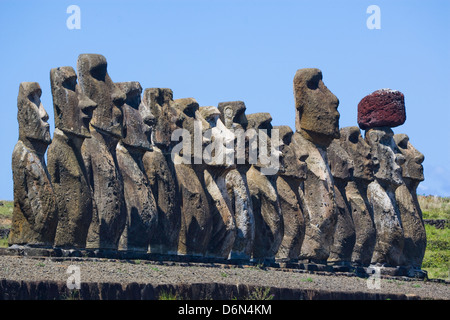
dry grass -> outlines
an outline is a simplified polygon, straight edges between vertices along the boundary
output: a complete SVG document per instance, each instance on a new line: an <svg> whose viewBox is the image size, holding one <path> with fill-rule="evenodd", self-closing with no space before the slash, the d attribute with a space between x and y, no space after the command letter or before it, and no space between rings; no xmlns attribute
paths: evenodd
<svg viewBox="0 0 450 320"><path fill-rule="evenodd" d="M423 196L419 195L418 198L420 206L423 212L423 219L445 219L450 220L450 197L430 196Z"/></svg>

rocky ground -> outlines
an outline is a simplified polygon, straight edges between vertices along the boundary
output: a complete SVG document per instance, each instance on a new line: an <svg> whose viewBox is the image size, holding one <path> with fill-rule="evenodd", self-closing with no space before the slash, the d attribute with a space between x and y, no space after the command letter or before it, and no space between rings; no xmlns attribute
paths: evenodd
<svg viewBox="0 0 450 320"><path fill-rule="evenodd" d="M133 282L142 283L150 283L154 285L167 284L209 283L244 284L265 287L296 288L348 292L390 293L417 296L423 299L443 299L450 300L450 284L416 280L404 278L380 278L380 289L370 289L367 284L367 279L342 273L309 272L304 270L262 268L251 266L236 266L215 264L160 262L143 261L139 260L127 261L112 260L95 258L39 258L12 256L0 256L0 279L14 280L19 281L23 280L38 281L47 280L65 282L69 276L66 272L70 265L77 265L80 269L81 282L111 282L120 283L125 285Z"/></svg>

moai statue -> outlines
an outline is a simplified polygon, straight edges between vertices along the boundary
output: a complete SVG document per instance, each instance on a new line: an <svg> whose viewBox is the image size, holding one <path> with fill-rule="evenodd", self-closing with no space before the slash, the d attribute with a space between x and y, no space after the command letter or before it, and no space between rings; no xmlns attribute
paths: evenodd
<svg viewBox="0 0 450 320"><path fill-rule="evenodd" d="M178 190L178 185L176 179L174 163L171 159L171 153L173 141L171 139L172 134L177 128L176 122L178 114L176 110L171 106L173 99L173 94L171 89L163 88L149 88L144 90L143 101L145 108L140 109L144 122L151 127L151 131L147 138L152 144L152 150L146 151L143 157L143 164L157 205L158 213L158 231L151 236L149 250L151 253L168 254L177 254L179 236L181 225L181 211L180 196Z"/></svg>
<svg viewBox="0 0 450 320"><path fill-rule="evenodd" d="M181 129L173 133L179 133L178 139L182 136L183 142L181 142L172 149L172 158L175 165L176 176L178 183L180 197L181 217L181 226L178 249L178 254L195 255L203 256L206 255L212 234L213 228L212 216L204 182L203 173L205 168L202 160L203 146L202 127L208 127L208 123L199 115L199 104L192 98L185 98L173 100L173 106L179 113L179 117L177 121ZM176 147L182 146L181 150Z"/></svg>
<svg viewBox="0 0 450 320"><path fill-rule="evenodd" d="M144 108L147 108L141 101L142 86L137 82L122 82L116 84L121 91L125 93L126 99L122 107L123 115L123 120L124 136L117 146L116 153L118 165L123 179L124 193L127 212L127 221L119 243L119 249L125 250L148 251L150 239L154 234L159 232L158 227L158 215L156 203L143 165L143 156L147 151L151 151L151 146L148 137L150 127L144 121L140 111L145 114Z"/></svg>
<svg viewBox="0 0 450 320"><path fill-rule="evenodd" d="M90 125L91 138L85 140L82 146L82 154L88 174L96 209L93 214L93 218L89 230L86 248L117 249L120 237L125 227L127 216L122 178L117 164L116 151L117 144L122 137L122 125L123 117L121 108L126 98L125 94L113 83L107 72L107 61L102 55L94 54L81 54L78 58L77 66L79 83L83 93L85 95L97 104L97 108L93 111L92 119Z"/></svg>
<svg viewBox="0 0 450 320"><path fill-rule="evenodd" d="M245 139L247 137L245 133L248 123L245 113L246 108L244 102L240 101L232 101L230 102L222 102L217 105L220 112L220 119L227 129L234 133L235 137L234 160L237 166L230 169L225 175L225 180L229 198L233 209L236 231L234 243L230 255L230 259L250 260L252 252L255 233L255 226L252 202L247 182L246 174L250 167L245 151L248 144Z"/></svg>
<svg viewBox="0 0 450 320"><path fill-rule="evenodd" d="M327 154L330 168L334 181L334 189L336 205L338 212L333 244L330 249L330 255L327 261L336 264L350 264L353 250L355 244L356 238L355 226L352 218L351 207L347 198L345 189L348 183L352 179L354 168L352 159L345 149L341 147L339 139L334 139L327 149Z"/></svg>
<svg viewBox="0 0 450 320"><path fill-rule="evenodd" d="M400 152L404 156L405 161L402 165L402 173L404 184L397 188L395 192L395 196L400 213L404 236L404 246L403 253L406 264L416 269L420 269L421 267L426 247L426 234L421 209L418 200L416 191L419 183L424 180L422 161L424 161L424 155L421 153L410 143L409 138L406 134L394 134L394 140Z"/></svg>
<svg viewBox="0 0 450 320"><path fill-rule="evenodd" d="M257 156L252 156L252 142L253 138L249 138L249 162L253 164L247 172L247 181L252 201L255 224L255 237L253 247L253 258L255 261L264 260L274 260L283 239L283 218L276 188L276 174L265 174L263 169L272 164L265 163L261 157L264 153L268 154L271 150L271 156L276 156L278 161L279 155L272 154L272 143L279 143L271 140L272 127L271 122L272 119L269 113L255 113L247 116L248 122L248 129L254 132L255 137L258 141L258 161L255 161ZM276 136L274 140L279 138Z"/></svg>
<svg viewBox="0 0 450 320"><path fill-rule="evenodd" d="M207 251L208 256L224 258L225 259L229 257L237 235L235 216L227 188L226 177L227 173L234 167L234 134L229 130L225 126L219 118L221 112L215 107L211 106L199 107L199 113L204 120L209 124L209 127L203 129L203 136L210 141L203 151L203 161L205 164L205 168L203 172L204 181L209 199L213 228L211 237Z"/></svg>
<svg viewBox="0 0 450 320"><path fill-rule="evenodd" d="M19 140L15 146L12 156L12 167L14 186L14 204L11 229L9 237L9 245L52 246L56 230L58 214L55 195L45 161L44 154L51 141L48 121L48 115L43 107L40 99L42 91L38 83L34 82L24 82L20 84L17 104L18 108Z"/></svg>
<svg viewBox="0 0 450 320"><path fill-rule="evenodd" d="M305 223L302 210L301 200L298 192L300 185L306 179L306 160L309 154L305 153L301 154L302 150L298 150L300 155L298 158L297 155L291 144L293 133L292 129L288 126L277 126L273 128L279 131L280 138L283 143L281 147L282 153L280 159L280 168L276 180L276 187L278 194L284 226L284 233L282 242L276 256L277 260L285 260L289 262L297 262L305 234Z"/></svg>
<svg viewBox="0 0 450 320"><path fill-rule="evenodd" d="M338 215L334 192L334 184L328 163L326 149L333 139L339 138L339 113L337 109L339 101L336 97L324 84L322 80L322 72L317 69L299 69L296 73L294 79L294 90L296 109L296 131L291 139L294 150L308 153L306 161L308 168L305 181L298 192L304 205L303 210L305 221L305 238L302 245L301 254L301 259L308 260L314 262L325 263L329 256L331 248Z"/></svg>
<svg viewBox="0 0 450 320"><path fill-rule="evenodd" d="M367 196L367 189L369 184L374 180L373 171L374 167L370 147L361 135L360 129L356 126L345 127L340 130L340 145L347 153L353 163L353 178L345 185L345 193L350 210L355 230L355 242L353 249L351 261L355 264L368 266L370 264L375 244L376 236L372 207L369 203Z"/></svg>
<svg viewBox="0 0 450 320"><path fill-rule="evenodd" d="M47 155L48 161L48 167L56 197L58 209L58 221L54 246L59 247L70 247L85 248L87 237L93 213L93 203L91 190L88 180L87 172L81 154L81 147L84 140L90 138L89 123L92 117L92 113L97 104L83 95L77 81L75 70L71 67L51 68L50 76L55 122L55 130L52 142L48 149Z"/></svg>
<svg viewBox="0 0 450 320"><path fill-rule="evenodd" d="M391 128L402 124L406 119L404 100L403 94L398 91L387 89L380 89L363 98L358 105L358 123L359 127L366 130L365 139L371 148L372 157L374 161L374 181L369 184L367 192L369 202L373 209L376 232L376 242L371 263L389 266L401 266L404 262L403 252L404 238L400 213L395 198L395 190L403 183L401 166L405 159L399 152L393 138L393 132Z"/></svg>
<svg viewBox="0 0 450 320"><path fill-rule="evenodd" d="M373 209L376 232L376 243L373 254L371 263L393 266L398 266L403 264L403 256L404 236L401 221L400 213L395 200L395 191L402 183L401 168L400 166L404 160L402 156L395 153L396 147L393 138L393 131L388 127L377 127L366 130L365 139L371 147L371 152L375 162L375 168L374 172L375 180L369 184L367 193L369 201Z"/></svg>

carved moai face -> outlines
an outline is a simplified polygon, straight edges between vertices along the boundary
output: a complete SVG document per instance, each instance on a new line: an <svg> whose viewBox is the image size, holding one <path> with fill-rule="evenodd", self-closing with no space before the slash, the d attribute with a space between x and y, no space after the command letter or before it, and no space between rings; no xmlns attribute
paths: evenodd
<svg viewBox="0 0 450 320"><path fill-rule="evenodd" d="M123 144L142 150L151 150L151 146L148 137L151 129L148 124L151 118L152 118L151 113L145 113L146 109L143 105L141 98L142 88L139 82L122 82L116 84L122 92L124 92L126 96L126 100L122 107L123 115L123 130L124 136L122 140L121 140ZM147 118L145 122L142 115Z"/></svg>
<svg viewBox="0 0 450 320"><path fill-rule="evenodd" d="M81 54L78 59L77 66L80 86L83 93L97 104L97 108L94 110L91 125L118 138L122 138L122 128L123 117L121 108L126 98L125 94L113 83L107 72L107 61L102 55L94 54Z"/></svg>
<svg viewBox="0 0 450 320"><path fill-rule="evenodd" d="M356 126L346 127L340 130L340 144L347 152L349 156L353 162L353 177L359 179L370 181L374 179L373 173L374 169L374 164L372 159L371 148L361 135L360 129Z"/></svg>
<svg viewBox="0 0 450 320"><path fill-rule="evenodd" d="M381 127L375 128L366 131L365 139L371 147L372 158L374 162L374 174L375 178L387 184L398 186L403 183L401 166L405 161L404 157L400 154L395 144L393 137L393 131L387 127Z"/></svg>
<svg viewBox="0 0 450 320"><path fill-rule="evenodd" d="M279 137L282 142L280 146L280 167L279 174L284 176L291 177L295 179L302 180L306 179L307 169L306 159L308 158L308 153L303 150L294 150L291 144L293 133L292 129L288 126L276 126L272 129L275 129L279 131Z"/></svg>
<svg viewBox="0 0 450 320"><path fill-rule="evenodd" d="M143 114L144 121L148 120L148 124L151 125L152 130L151 139L154 144L160 147L169 147L172 143L171 138L173 131L177 129L177 124L176 124L178 115L177 111L171 106L173 101L173 93L171 89L165 88L149 88L144 90L144 105L148 109L145 113L151 113L153 117L147 117Z"/></svg>
<svg viewBox="0 0 450 320"><path fill-rule="evenodd" d="M246 129L248 124L247 118L245 114L246 107L244 102L240 101L232 101L230 102L222 102L218 104L218 108L221 114L221 120L225 125L229 129Z"/></svg>
<svg viewBox="0 0 450 320"><path fill-rule="evenodd" d="M330 170L333 177L338 179L345 180L349 180L353 177L354 167L353 160L345 149L341 145L339 139L334 139L328 147L327 149L327 153L329 164Z"/></svg>
<svg viewBox="0 0 450 320"><path fill-rule="evenodd" d="M422 164L424 160L424 155L420 152L410 143L409 138L406 134L395 134L394 137L395 142L400 152L404 157L405 161L402 165L402 177L418 181L423 181L424 179L423 168Z"/></svg>
<svg viewBox="0 0 450 320"><path fill-rule="evenodd" d="M339 104L339 100L324 84L322 80L322 72L318 69L308 68L306 69L299 69L296 73L294 79L294 90L296 109L296 130L303 133L305 137L314 143L325 147L329 145L334 138L339 138L339 119L340 115L337 109Z"/></svg>
<svg viewBox="0 0 450 320"><path fill-rule="evenodd" d="M92 112L97 107L96 103L91 100L81 92L81 90L77 83L77 77L75 71L72 67L60 67L51 69L50 73L51 87L53 99L55 122L55 127L67 133L70 133L82 137L90 137L89 127L89 123L92 117Z"/></svg>
<svg viewBox="0 0 450 320"><path fill-rule="evenodd" d="M205 138L210 140L211 144L204 149L204 159L208 159L210 155L213 161L208 161L210 165L218 165L227 167L231 167L234 163L234 146L235 136L233 132L226 127L220 118L221 114L218 108L211 106L204 107L199 107L199 115L209 124L209 134L205 133ZM205 152L207 157L205 158Z"/></svg>
<svg viewBox="0 0 450 320"><path fill-rule="evenodd" d="M18 102L18 112L19 134L19 139L23 141L28 140L39 142L46 145L51 144L50 127L47 121L49 117L42 104L40 99L42 92L38 82L22 82L19 87Z"/></svg>
<svg viewBox="0 0 450 320"><path fill-rule="evenodd" d="M270 175L277 173L280 168L279 161L281 155L281 151L279 151L279 147L282 141L280 140L278 131L274 132L272 131L273 127L271 123L272 119L271 115L268 113L254 113L247 116L248 123L247 132L254 128L258 147L257 154L254 153L255 149L251 145L256 141L250 138L249 141L249 152L248 150L249 163L253 163L257 167L269 169L271 170L265 171ZM257 155L257 163L255 158Z"/></svg>

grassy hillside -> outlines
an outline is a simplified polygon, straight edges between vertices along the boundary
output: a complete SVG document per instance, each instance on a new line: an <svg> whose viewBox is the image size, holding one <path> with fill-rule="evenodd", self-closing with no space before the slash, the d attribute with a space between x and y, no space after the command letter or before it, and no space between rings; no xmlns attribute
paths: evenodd
<svg viewBox="0 0 450 320"><path fill-rule="evenodd" d="M443 219L450 220L450 197L428 196L423 196L419 195L418 198L421 208L423 212L423 219Z"/></svg>
<svg viewBox="0 0 450 320"><path fill-rule="evenodd" d="M10 228L13 209L13 202L11 201L0 201L0 229L9 228ZM3 238L0 237L0 247L6 247L7 245L7 239Z"/></svg>
<svg viewBox="0 0 450 320"><path fill-rule="evenodd" d="M428 272L430 278L437 278L446 279L450 278L450 229L448 224L444 230L436 229L434 226L426 225L427 239L427 247L422 267ZM450 221L450 197L419 196L419 200L423 213L424 219L446 219ZM0 201L0 215L0 228L9 228L11 224L11 220L13 208L13 201ZM7 239L0 239L0 247L7 247Z"/></svg>

